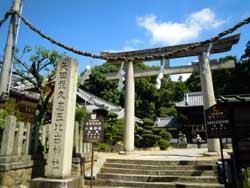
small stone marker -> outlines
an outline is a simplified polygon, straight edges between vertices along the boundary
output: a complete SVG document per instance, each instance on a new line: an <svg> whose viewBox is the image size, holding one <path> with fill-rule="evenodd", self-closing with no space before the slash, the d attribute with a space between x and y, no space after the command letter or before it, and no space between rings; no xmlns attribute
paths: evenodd
<svg viewBox="0 0 250 188"><path fill-rule="evenodd" d="M79 153L79 123L77 122L75 122L74 133L74 142L75 152L78 153Z"/></svg>
<svg viewBox="0 0 250 188"><path fill-rule="evenodd" d="M30 139L31 135L31 129L32 131L31 125L30 123L26 123L26 134L24 138L24 142L23 151L24 155L28 155L29 153L31 142L31 137Z"/></svg>
<svg viewBox="0 0 250 188"><path fill-rule="evenodd" d="M1 147L0 156L9 156L13 154L13 148L15 132L16 121L16 117L14 116L7 116L5 122L5 127L2 138L2 143Z"/></svg>
<svg viewBox="0 0 250 188"><path fill-rule="evenodd" d="M46 176L50 178L62 178L69 177L71 174L72 157L74 125L75 115L76 98L77 76L77 72L78 68L77 63L72 58L66 58L58 64L56 74L56 78L54 96L53 102L52 119L52 123L50 128L49 143L49 150L47 162Z"/></svg>
<svg viewBox="0 0 250 188"><path fill-rule="evenodd" d="M83 128L80 124L79 129L79 153L83 153Z"/></svg>
<svg viewBox="0 0 250 188"><path fill-rule="evenodd" d="M24 124L23 122L19 122L17 123L17 127L16 131L17 131L15 138L13 152L14 155L21 155L22 153L22 148L24 137Z"/></svg>

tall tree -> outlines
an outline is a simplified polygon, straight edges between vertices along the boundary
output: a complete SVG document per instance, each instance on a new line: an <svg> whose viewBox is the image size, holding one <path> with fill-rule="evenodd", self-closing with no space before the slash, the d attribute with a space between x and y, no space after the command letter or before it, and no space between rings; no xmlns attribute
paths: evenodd
<svg viewBox="0 0 250 188"><path fill-rule="evenodd" d="M60 54L56 51L51 51L41 47L37 47L33 49L27 46L23 50L22 52L16 51L14 58L14 65L13 74L17 76L21 81L22 79L23 84L27 86L36 92L40 94L39 100L35 114L35 125L40 126L43 122L46 116L51 96L52 96L54 87L53 88L53 83L55 72L57 62L64 56L64 54Z"/></svg>

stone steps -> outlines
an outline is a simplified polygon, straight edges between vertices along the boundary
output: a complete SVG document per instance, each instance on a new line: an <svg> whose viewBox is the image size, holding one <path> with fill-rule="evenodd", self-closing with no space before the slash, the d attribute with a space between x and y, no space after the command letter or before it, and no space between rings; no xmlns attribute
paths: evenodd
<svg viewBox="0 0 250 188"><path fill-rule="evenodd" d="M94 185L104 187L104 186L115 187L120 187L118 188L127 187L125 188L131 187L136 188L134 187L149 188L224 188L224 185L222 184L215 184L211 183L209 184L191 183L172 182L140 182L124 181L120 181L108 179L102 180L104 179L98 179L93 182ZM85 181L86 184L89 185L89 181Z"/></svg>
<svg viewBox="0 0 250 188"><path fill-rule="evenodd" d="M158 165L137 165L133 164L119 163L105 163L103 167L116 168L120 168L135 169L139 169L156 170L167 170L165 169L174 170L191 170L189 169L198 170L216 170L216 166L214 165L204 165L206 164L200 165L164 165L166 164Z"/></svg>
<svg viewBox="0 0 250 188"><path fill-rule="evenodd" d="M102 168L101 169L101 173L110 173L123 174L127 174L150 175L165 175L174 176L172 175L178 176L182 175L183 176L202 176L200 175L207 176L216 176L217 174L218 173L214 170L176 170L140 170L136 169L120 168L112 168L104 167Z"/></svg>
<svg viewBox="0 0 250 188"><path fill-rule="evenodd" d="M107 158L106 163L112 163L129 164L133 164L150 165L215 165L214 161L196 161L186 160L174 161L170 161L152 160L138 160L120 159L108 159Z"/></svg>
<svg viewBox="0 0 250 188"><path fill-rule="evenodd" d="M112 179L125 181L129 181L138 182L136 181L143 182L186 182L205 183L219 183L219 179L215 176L164 176L160 175L156 176L152 175L146 175L128 174L122 174L104 173L100 173L97 175L97 179Z"/></svg>
<svg viewBox="0 0 250 188"><path fill-rule="evenodd" d="M221 178L217 177L216 165L216 161L163 161L143 160L111 159L107 159L103 166L100 170L93 182L95 186L127 187L159 188L178 188L182 187L189 188L199 188L197 187L206 188L211 188L224 187L224 185L220 183ZM86 184L90 183L86 180Z"/></svg>

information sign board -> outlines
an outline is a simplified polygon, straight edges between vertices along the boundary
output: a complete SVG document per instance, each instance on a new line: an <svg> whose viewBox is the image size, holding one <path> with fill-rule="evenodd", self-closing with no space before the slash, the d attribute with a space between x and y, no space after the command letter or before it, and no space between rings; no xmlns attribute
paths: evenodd
<svg viewBox="0 0 250 188"><path fill-rule="evenodd" d="M207 134L208 138L231 138L232 136L232 128L230 120L229 110L223 106L214 105L205 111L206 117Z"/></svg>
<svg viewBox="0 0 250 188"><path fill-rule="evenodd" d="M91 143L98 143L103 142L104 136L104 131L103 122L100 118L96 118L95 114L91 114L90 119L89 117L85 123L84 130L84 142Z"/></svg>

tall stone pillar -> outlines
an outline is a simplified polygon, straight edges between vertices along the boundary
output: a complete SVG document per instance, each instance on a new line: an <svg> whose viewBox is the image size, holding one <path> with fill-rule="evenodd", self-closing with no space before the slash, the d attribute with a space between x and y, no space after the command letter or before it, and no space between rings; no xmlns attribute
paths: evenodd
<svg viewBox="0 0 250 188"><path fill-rule="evenodd" d="M213 85L212 76L209 62L207 60L207 54L208 53L204 52L199 55L199 61L200 75L200 79L203 96L204 110L208 109L210 107L216 103L215 100ZM220 150L219 139L208 139L207 143L208 147L208 152L218 152L219 154Z"/></svg>
<svg viewBox="0 0 250 188"><path fill-rule="evenodd" d="M56 76L55 89L53 99L52 122L50 127L49 142L49 150L47 160L46 174L46 178L40 178L32 179L30 183L31 188L57 187L72 188L78 187L82 187L82 177L72 177L71 174L72 159L73 143L74 125L75 115L76 99L77 79L77 72L78 68L77 64L75 60L71 58L66 58L57 64Z"/></svg>
<svg viewBox="0 0 250 188"><path fill-rule="evenodd" d="M75 118L76 98L77 76L78 68L77 64L74 59L69 58L65 58L57 65L56 76L55 88L53 102L52 118L52 122L50 127L49 144L49 149L47 161L48 165L46 171L46 176L50 178L60 178L69 177L71 174L72 157L73 145L74 123Z"/></svg>
<svg viewBox="0 0 250 188"><path fill-rule="evenodd" d="M125 85L125 118L124 137L124 147L125 151L133 151L134 149L134 121L135 111L134 107L135 101L135 91L134 76L133 63L132 61L127 63L127 67Z"/></svg>

